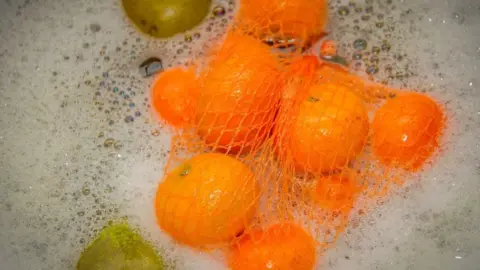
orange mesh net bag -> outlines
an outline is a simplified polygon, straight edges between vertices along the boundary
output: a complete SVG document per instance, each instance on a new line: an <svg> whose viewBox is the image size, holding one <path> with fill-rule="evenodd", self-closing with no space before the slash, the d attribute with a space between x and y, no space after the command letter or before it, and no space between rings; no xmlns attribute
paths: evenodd
<svg viewBox="0 0 480 270"><path fill-rule="evenodd" d="M438 148L445 121L443 109L437 102L423 94L393 89L352 74L340 65L320 61L315 55L302 55L300 50L278 50L277 42L265 44L265 37L281 40L292 38L301 43L292 44L299 49L310 39L323 33L326 21L326 1L254 1L242 1L237 18L225 38L188 68L176 67L162 73L155 81L152 92L152 106L159 116L173 127L173 136L164 178L160 181L155 201L155 209L159 227L180 243L199 249L225 248L227 261L231 269L313 269L318 255L335 242L350 221L387 193L392 186L401 184L408 175L422 169ZM261 16L258 11L268 11Z"/></svg>
<svg viewBox="0 0 480 270"><path fill-rule="evenodd" d="M324 35L327 22L327 10L328 8L326 0L277 0L273 1L265 0L244 0L240 2L237 19L235 23L240 28L260 39L278 47L296 46L300 48L307 46Z"/></svg>

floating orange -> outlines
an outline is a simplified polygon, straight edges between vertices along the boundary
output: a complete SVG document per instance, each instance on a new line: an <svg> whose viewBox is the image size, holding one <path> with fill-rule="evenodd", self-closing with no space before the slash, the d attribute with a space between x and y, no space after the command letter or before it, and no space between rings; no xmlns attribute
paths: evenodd
<svg viewBox="0 0 480 270"><path fill-rule="evenodd" d="M275 270L313 270L316 258L316 249L314 239L304 229L297 225L292 223L279 223L265 230L257 230L243 236L237 244L232 249L229 255L229 267L233 270L266 270L270 269Z"/></svg>
<svg viewBox="0 0 480 270"><path fill-rule="evenodd" d="M372 125L373 135L373 153L383 164L397 166L405 169L414 171L420 168L438 147L439 143L439 138L442 132L444 124L444 115L439 105L429 97L425 95L417 93L405 93L387 101L375 114Z"/></svg>
<svg viewBox="0 0 480 270"><path fill-rule="evenodd" d="M196 98L195 96L198 88L194 70L177 67L166 70L160 74L154 82L151 92L151 103L154 110L159 116L169 124L176 127L182 127L192 122L195 108Z"/></svg>
<svg viewBox="0 0 480 270"><path fill-rule="evenodd" d="M305 42L312 38L323 35L327 22L327 12L328 6L326 0L242 0L240 3L238 19L240 25L244 25L250 31L271 37L273 36L284 39L295 38L301 39Z"/></svg>
<svg viewBox="0 0 480 270"><path fill-rule="evenodd" d="M169 173L159 185L155 200L155 210L159 226L173 238L179 242L197 248L201 248L211 245L227 243L248 226L254 215L257 207L259 192L255 177L250 169L241 162L229 156L215 153L196 155L182 164Z"/></svg>
<svg viewBox="0 0 480 270"><path fill-rule="evenodd" d="M268 46L251 37L237 33L230 33L207 67L201 79L202 86L195 118L198 133L212 150L234 154L240 153L245 154L261 146L271 129L276 111L279 105L281 90L281 79L278 60Z"/></svg>
<svg viewBox="0 0 480 270"><path fill-rule="evenodd" d="M312 191L312 197L316 203L318 203L320 207L326 210L339 212L344 212L348 213L354 205L355 199L359 191L359 187L356 185L354 176L351 174L342 173L340 174L336 174L318 177L315 182L315 187Z"/></svg>
<svg viewBox="0 0 480 270"><path fill-rule="evenodd" d="M299 95L299 101L295 103L297 108L291 110L282 107L277 118L282 120L277 126L276 137L278 144L280 159L286 162L293 162L297 172L304 172L316 174L328 172L343 168L348 162L353 160L362 150L366 141L369 129L369 123L367 111L361 99L347 88L338 84L327 83L325 84L315 84L309 87L307 92Z"/></svg>

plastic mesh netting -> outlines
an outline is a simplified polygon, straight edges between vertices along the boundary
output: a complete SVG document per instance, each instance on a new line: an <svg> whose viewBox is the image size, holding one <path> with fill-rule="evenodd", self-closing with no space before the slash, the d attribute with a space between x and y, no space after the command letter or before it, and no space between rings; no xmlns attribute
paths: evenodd
<svg viewBox="0 0 480 270"><path fill-rule="evenodd" d="M393 187L399 185L412 173L422 168L438 147L445 120L441 107L429 97L415 92L396 90L352 74L344 66L320 61L315 55L304 55L301 48L311 40L323 34L326 21L326 1L242 1L237 19L222 41L208 51L189 68L176 67L161 74L155 82L152 92L152 105L159 116L173 127L172 147L164 177L158 188L155 204L159 227L180 243L201 249L228 247L228 262L233 269L265 269L267 263L274 263L273 269L312 269L318 254L334 242L350 221L365 214L370 204L383 196ZM278 50L290 39L294 50Z"/></svg>

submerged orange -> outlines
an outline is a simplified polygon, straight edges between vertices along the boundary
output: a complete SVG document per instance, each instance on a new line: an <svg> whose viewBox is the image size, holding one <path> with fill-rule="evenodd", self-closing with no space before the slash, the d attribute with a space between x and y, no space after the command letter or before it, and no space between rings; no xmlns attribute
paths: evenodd
<svg viewBox="0 0 480 270"><path fill-rule="evenodd" d="M169 124L176 127L182 127L193 121L194 112L196 100L196 93L198 87L194 70L192 69L186 69L179 67L174 67L166 70L157 77L152 87L151 94L151 103L154 110L160 117Z"/></svg>
<svg viewBox="0 0 480 270"><path fill-rule="evenodd" d="M313 270L316 258L316 249L315 242L311 235L298 225L291 223L278 223L265 230L259 230L253 231L246 235L242 236L239 242L233 246L228 257L229 267L233 270L293 270Z"/></svg>

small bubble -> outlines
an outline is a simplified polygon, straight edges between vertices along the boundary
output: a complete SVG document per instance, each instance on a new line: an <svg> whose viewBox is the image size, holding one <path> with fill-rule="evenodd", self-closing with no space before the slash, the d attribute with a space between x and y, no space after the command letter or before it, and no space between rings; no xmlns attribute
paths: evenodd
<svg viewBox="0 0 480 270"><path fill-rule="evenodd" d="M465 17L461 14L457 13L453 13L453 15L452 15L455 21L459 24L463 24L464 20L465 22Z"/></svg>
<svg viewBox="0 0 480 270"><path fill-rule="evenodd" d="M130 109L131 108L135 107L135 103L134 102L130 102L129 105Z"/></svg>
<svg viewBox="0 0 480 270"><path fill-rule="evenodd" d="M177 50L177 54L182 54L183 52L183 48L182 50L181 48Z"/></svg>
<svg viewBox="0 0 480 270"><path fill-rule="evenodd" d="M114 87L113 90L114 94L115 93L119 92L119 88L118 87Z"/></svg>
<svg viewBox="0 0 480 270"><path fill-rule="evenodd" d="M115 141L113 138L107 138L104 142L104 147L112 147L110 146L114 145Z"/></svg>
<svg viewBox="0 0 480 270"><path fill-rule="evenodd" d="M134 117L132 116L126 116L124 119L124 120L126 123L130 123L134 121Z"/></svg>
<svg viewBox="0 0 480 270"><path fill-rule="evenodd" d="M91 23L89 27L91 31L95 33L100 31L101 30L101 26L100 25L96 23Z"/></svg>
<svg viewBox="0 0 480 270"><path fill-rule="evenodd" d="M361 60L362 58L362 54L360 53L354 53L352 58L354 59L352 60Z"/></svg>
<svg viewBox="0 0 480 270"><path fill-rule="evenodd" d="M225 15L226 11L224 7L220 5L218 5L213 8L212 12L214 16L219 17Z"/></svg>
<svg viewBox="0 0 480 270"><path fill-rule="evenodd" d="M391 46L391 45L385 42L381 45L381 50L384 51L388 52L389 50L390 52Z"/></svg>
<svg viewBox="0 0 480 270"><path fill-rule="evenodd" d="M185 35L184 40L185 42L189 43L193 41L193 39L191 35Z"/></svg>
<svg viewBox="0 0 480 270"><path fill-rule="evenodd" d="M136 111L135 114L136 117L140 117L141 116L141 112L140 111Z"/></svg>
<svg viewBox="0 0 480 270"><path fill-rule="evenodd" d="M379 70L378 66L374 65L371 65L367 67L366 72L371 75L376 74Z"/></svg>
<svg viewBox="0 0 480 270"><path fill-rule="evenodd" d="M88 187L84 187L82 190L82 194L86 196L90 194L90 189Z"/></svg>
<svg viewBox="0 0 480 270"><path fill-rule="evenodd" d="M375 54L379 54L381 51L380 47L376 46L373 46L372 49L372 53Z"/></svg>
<svg viewBox="0 0 480 270"><path fill-rule="evenodd" d="M363 39L358 39L354 41L353 46L356 50L365 50L367 47L367 42Z"/></svg>
<svg viewBox="0 0 480 270"><path fill-rule="evenodd" d="M338 9L338 14L344 16L345 16L349 15L349 11L350 12L348 8L349 7L343 6Z"/></svg>
<svg viewBox="0 0 480 270"><path fill-rule="evenodd" d="M363 15L362 14L361 19L364 21L368 21L370 19L370 15L365 15L367 14Z"/></svg>
<svg viewBox="0 0 480 270"><path fill-rule="evenodd" d="M372 13L373 11L373 6L368 6L365 10L366 13Z"/></svg>
<svg viewBox="0 0 480 270"><path fill-rule="evenodd" d="M199 39L201 36L201 34L197 32L196 33L195 32L193 36L195 39Z"/></svg>
<svg viewBox="0 0 480 270"><path fill-rule="evenodd" d="M78 214L77 215L81 217L85 215L85 212L84 211L80 211L76 213Z"/></svg>
<svg viewBox="0 0 480 270"><path fill-rule="evenodd" d="M384 26L384 22L378 22L375 24L377 28L383 28Z"/></svg>
<svg viewBox="0 0 480 270"><path fill-rule="evenodd" d="M151 135L156 137L160 135L160 131L156 129L154 129L153 131L152 129Z"/></svg>

